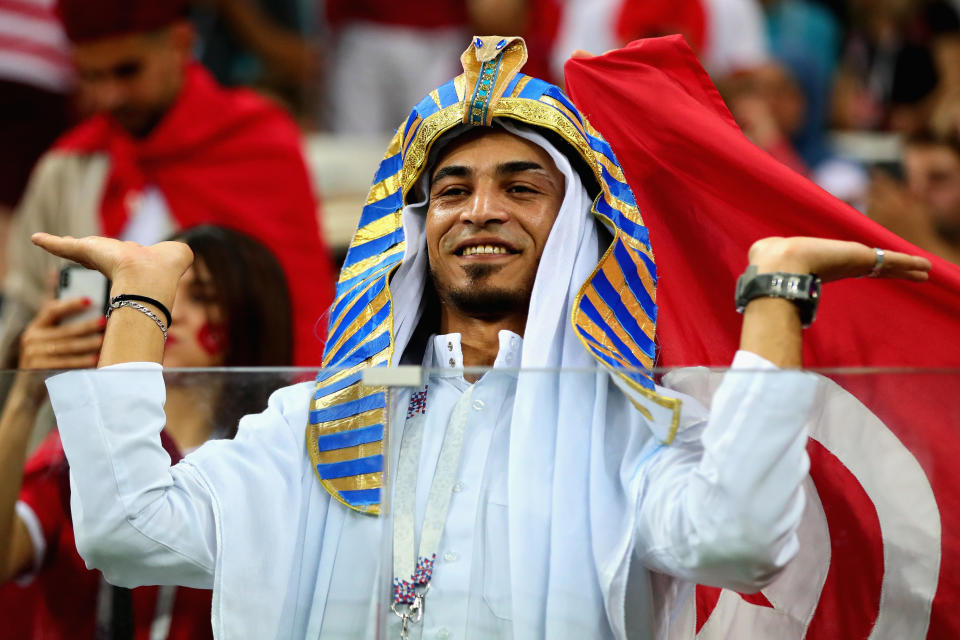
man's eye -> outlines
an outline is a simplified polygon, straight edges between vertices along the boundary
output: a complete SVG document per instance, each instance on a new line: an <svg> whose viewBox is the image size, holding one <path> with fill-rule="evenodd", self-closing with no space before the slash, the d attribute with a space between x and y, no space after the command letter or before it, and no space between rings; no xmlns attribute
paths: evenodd
<svg viewBox="0 0 960 640"><path fill-rule="evenodd" d="M508 192L521 193L538 193L537 190L527 185L513 185L508 188Z"/></svg>
<svg viewBox="0 0 960 640"><path fill-rule="evenodd" d="M449 187L443 190L437 195L441 197L446 196L459 196L467 194L467 190L462 187Z"/></svg>

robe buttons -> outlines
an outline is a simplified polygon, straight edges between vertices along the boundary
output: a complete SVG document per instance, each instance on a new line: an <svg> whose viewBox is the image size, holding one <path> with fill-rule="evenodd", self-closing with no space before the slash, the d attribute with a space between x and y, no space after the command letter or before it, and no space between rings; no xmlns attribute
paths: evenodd
<svg viewBox="0 0 960 640"><path fill-rule="evenodd" d="M444 560L448 562L453 562L457 560L459 556L456 552L452 551L447 551L449 552L444 553Z"/></svg>
<svg viewBox="0 0 960 640"><path fill-rule="evenodd" d="M451 637L450 631L445 628L440 628L435 636L441 640L445 640Z"/></svg>
<svg viewBox="0 0 960 640"><path fill-rule="evenodd" d="M485 405L483 401L481 400L477 400L473 402L473 409L477 411L481 411L484 407Z"/></svg>
<svg viewBox="0 0 960 640"><path fill-rule="evenodd" d="M464 483L459 481L454 484L452 488L453 492L458 493L463 491L465 487Z"/></svg>

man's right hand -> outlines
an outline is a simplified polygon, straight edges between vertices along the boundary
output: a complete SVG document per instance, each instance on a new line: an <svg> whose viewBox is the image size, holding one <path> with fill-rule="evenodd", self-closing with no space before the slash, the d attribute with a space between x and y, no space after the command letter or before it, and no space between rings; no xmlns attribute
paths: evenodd
<svg viewBox="0 0 960 640"><path fill-rule="evenodd" d="M90 236L78 239L70 236L62 237L44 233L35 233L31 238L34 243L50 253L77 263L100 272L113 282L113 291L117 290L119 285L126 289L124 293L136 293L154 298L171 308L179 278L193 262L192 250L182 242L162 242L149 246L142 246L137 243L96 236Z"/></svg>
<svg viewBox="0 0 960 640"><path fill-rule="evenodd" d="M98 271L112 281L111 297L123 294L134 294L151 298L172 309L179 279L192 263L193 255L189 247L182 242L162 242L151 246L94 236L77 239L69 236L59 237L44 233L37 233L32 236L32 242L51 253ZM152 319L133 308L124 307L110 317L99 362L100 367L123 362L162 362L164 342L163 336Z"/></svg>

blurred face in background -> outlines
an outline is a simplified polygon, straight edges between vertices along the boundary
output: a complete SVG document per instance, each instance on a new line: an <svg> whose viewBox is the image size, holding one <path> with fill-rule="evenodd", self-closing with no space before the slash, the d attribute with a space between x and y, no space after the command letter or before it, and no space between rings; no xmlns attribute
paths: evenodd
<svg viewBox="0 0 960 640"><path fill-rule="evenodd" d="M960 238L960 153L948 145L934 144L918 144L908 146L904 156L904 166L908 189L926 205L936 227L941 233Z"/></svg>
<svg viewBox="0 0 960 640"><path fill-rule="evenodd" d="M79 81L79 98L81 109L87 113L109 113L132 137L143 138L149 134L174 102L182 84L185 67L190 59L193 40L192 29L185 21L155 32L117 36L75 45L73 53Z"/></svg>
<svg viewBox="0 0 960 640"><path fill-rule="evenodd" d="M220 306L214 284L207 269L201 261L195 261L194 265L185 272L179 282L174 305L171 311L173 320L169 331L162 364L169 368L192 367L217 367L223 364L226 357L227 343L226 318Z"/></svg>

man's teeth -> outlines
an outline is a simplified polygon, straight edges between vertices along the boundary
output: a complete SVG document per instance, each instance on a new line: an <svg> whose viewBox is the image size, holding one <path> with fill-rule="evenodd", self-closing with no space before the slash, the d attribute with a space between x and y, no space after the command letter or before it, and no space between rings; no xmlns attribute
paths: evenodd
<svg viewBox="0 0 960 640"><path fill-rule="evenodd" d="M500 246L486 245L479 245L477 246L472 246L464 248L462 255L467 256L485 254L507 254L508 252L506 248Z"/></svg>

